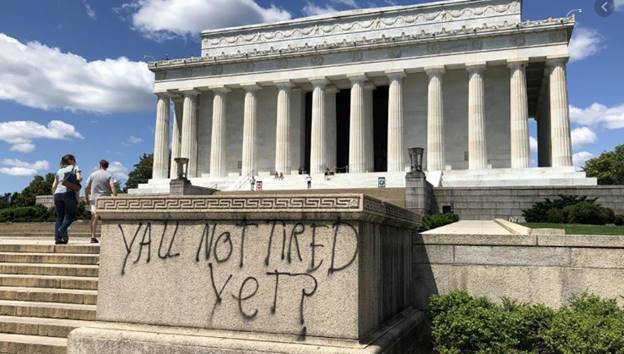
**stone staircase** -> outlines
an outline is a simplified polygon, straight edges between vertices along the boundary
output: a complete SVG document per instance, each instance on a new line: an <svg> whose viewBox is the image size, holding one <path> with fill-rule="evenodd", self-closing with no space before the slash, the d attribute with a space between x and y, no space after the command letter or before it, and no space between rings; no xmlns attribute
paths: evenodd
<svg viewBox="0 0 624 354"><path fill-rule="evenodd" d="M98 278L99 246L88 244L89 233L87 224L77 223L70 231L70 244L55 246L50 232L53 228L50 223L22 224L0 224L0 353L66 353L67 339L69 332L75 328L89 325L95 318Z"/></svg>

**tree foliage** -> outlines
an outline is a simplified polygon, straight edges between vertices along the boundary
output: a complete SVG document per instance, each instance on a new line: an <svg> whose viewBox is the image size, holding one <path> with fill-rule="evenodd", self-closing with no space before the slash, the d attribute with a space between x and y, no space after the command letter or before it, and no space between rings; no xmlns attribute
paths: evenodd
<svg viewBox="0 0 624 354"><path fill-rule="evenodd" d="M134 169L128 174L128 179L126 182L125 191L132 188L137 188L139 184L143 183L147 183L152 176L153 160L153 154L143 154L140 158L138 163L134 165Z"/></svg>
<svg viewBox="0 0 624 354"><path fill-rule="evenodd" d="M615 147L613 151L608 151L603 153L597 157L587 161L583 169L586 173L588 177L595 177L598 179L598 183L604 185L619 185L624 184L624 143Z"/></svg>
<svg viewBox="0 0 624 354"><path fill-rule="evenodd" d="M43 195L49 195L53 193L52 186L55 175L53 173L49 173L45 176L34 176L30 183L19 194L18 192L12 193L7 193L0 197L0 208L25 207L34 206L36 201L36 196Z"/></svg>

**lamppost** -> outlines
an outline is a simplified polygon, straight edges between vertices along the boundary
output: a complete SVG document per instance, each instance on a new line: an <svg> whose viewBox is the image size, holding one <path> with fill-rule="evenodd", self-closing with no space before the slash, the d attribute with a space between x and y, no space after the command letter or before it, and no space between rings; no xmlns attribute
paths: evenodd
<svg viewBox="0 0 624 354"><path fill-rule="evenodd" d="M173 159L176 163L177 169L177 179L180 180L187 180L188 170L188 165L189 159L184 157L180 157Z"/></svg>

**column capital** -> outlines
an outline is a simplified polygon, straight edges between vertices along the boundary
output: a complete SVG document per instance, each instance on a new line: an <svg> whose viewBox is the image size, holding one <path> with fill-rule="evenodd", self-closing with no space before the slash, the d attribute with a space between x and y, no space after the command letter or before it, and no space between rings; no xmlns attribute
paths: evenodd
<svg viewBox="0 0 624 354"><path fill-rule="evenodd" d="M433 66L425 67L424 69L426 73L430 78L433 77L440 76L445 73L445 68L442 64L442 66Z"/></svg>
<svg viewBox="0 0 624 354"><path fill-rule="evenodd" d="M486 69L487 65L485 62L475 62L471 63L468 63L466 64L466 68L467 72L471 74L474 73L480 73L484 71Z"/></svg>
<svg viewBox="0 0 624 354"><path fill-rule="evenodd" d="M528 64L528 58L515 58L517 59L513 59L507 60L507 66L511 69L515 69L519 68L524 67Z"/></svg>
<svg viewBox="0 0 624 354"><path fill-rule="evenodd" d="M210 90L214 92L216 94L225 94L230 92L232 91L228 88L224 86L219 86L215 87L211 87Z"/></svg>
<svg viewBox="0 0 624 354"><path fill-rule="evenodd" d="M324 77L317 77L315 78L310 78L309 81L316 89L316 87L325 88L329 83L329 81Z"/></svg>
<svg viewBox="0 0 624 354"><path fill-rule="evenodd" d="M242 84L241 87L247 92L255 92L260 90L261 88L260 86L255 83L249 83L247 84Z"/></svg>
<svg viewBox="0 0 624 354"><path fill-rule="evenodd" d="M334 85L328 85L330 86L326 86L326 92L330 94L334 94L338 92L340 90Z"/></svg>
<svg viewBox="0 0 624 354"><path fill-rule="evenodd" d="M556 66L563 65L567 63L569 59L569 56L565 55L561 56L548 56L546 59L546 66L551 68Z"/></svg>
<svg viewBox="0 0 624 354"><path fill-rule="evenodd" d="M294 84L289 80L285 80L283 81L273 81L273 83L277 88L282 89L290 89L294 87Z"/></svg>
<svg viewBox="0 0 624 354"><path fill-rule="evenodd" d="M191 88L187 89L179 89L179 93L183 95L183 97L195 97L200 94L200 91L199 91L194 88Z"/></svg>
<svg viewBox="0 0 624 354"><path fill-rule="evenodd" d="M365 90L373 90L377 87L376 86L374 83L370 82L365 82L363 87L364 87Z"/></svg>
<svg viewBox="0 0 624 354"><path fill-rule="evenodd" d="M352 83L363 82L369 79L368 78L365 73L360 73L362 74L353 74L347 75L347 77Z"/></svg>
<svg viewBox="0 0 624 354"><path fill-rule="evenodd" d="M391 80L393 80L402 79L406 77L405 71L403 70L393 70L391 71L385 71L386 76Z"/></svg>

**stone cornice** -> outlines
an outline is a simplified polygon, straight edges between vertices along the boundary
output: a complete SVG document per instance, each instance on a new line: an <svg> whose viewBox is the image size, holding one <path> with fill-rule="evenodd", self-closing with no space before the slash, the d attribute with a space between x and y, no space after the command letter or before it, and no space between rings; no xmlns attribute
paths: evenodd
<svg viewBox="0 0 624 354"><path fill-rule="evenodd" d="M534 32L553 30L567 30L567 38L563 39L568 42L575 23L574 17L566 18L552 18L534 21L525 21L519 24L486 26L475 28L464 27L454 31L441 30L437 32L423 32L409 35L403 34L397 37L386 37L363 39L351 42L294 48L286 50L272 50L258 51L254 53L226 55L215 57L197 57L165 60L148 63L150 70L155 71L183 68L206 66L217 64L225 64L258 60L279 59L309 55L320 55L328 53L405 45L462 39L473 39L504 35L519 35Z"/></svg>
<svg viewBox="0 0 624 354"><path fill-rule="evenodd" d="M99 198L97 202L98 212L104 220L143 220L156 219L197 220L220 218L225 220L245 218L251 220L273 219L288 220L332 220L337 218L388 223L412 227L416 226L414 214L407 210L362 194L346 194L242 194L202 196L159 196Z"/></svg>

